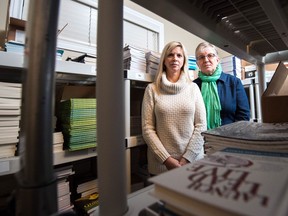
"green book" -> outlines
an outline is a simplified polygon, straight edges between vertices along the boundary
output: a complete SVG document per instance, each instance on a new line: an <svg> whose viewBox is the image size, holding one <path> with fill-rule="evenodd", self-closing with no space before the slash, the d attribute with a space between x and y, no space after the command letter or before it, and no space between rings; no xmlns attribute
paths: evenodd
<svg viewBox="0 0 288 216"><path fill-rule="evenodd" d="M60 104L60 108L63 109L71 110L78 109L96 109L96 98L71 98L71 99L63 101Z"/></svg>
<svg viewBox="0 0 288 216"><path fill-rule="evenodd" d="M92 142L90 143L86 143L74 145L69 145L68 148L69 151L75 151L84 149L93 148L97 147L97 146L96 142Z"/></svg>

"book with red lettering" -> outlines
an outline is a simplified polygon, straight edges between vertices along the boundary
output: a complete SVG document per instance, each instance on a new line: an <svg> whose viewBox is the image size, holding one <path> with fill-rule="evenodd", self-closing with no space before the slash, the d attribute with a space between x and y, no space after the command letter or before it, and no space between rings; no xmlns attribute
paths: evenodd
<svg viewBox="0 0 288 216"><path fill-rule="evenodd" d="M165 207L182 216L189 215L197 215L214 216L218 215L225 216L237 215L258 216L288 216L288 207L287 203L288 197L288 154L284 153L228 148L209 155L202 159L197 161L164 173L149 179L154 185L154 190L150 193L163 202Z"/></svg>

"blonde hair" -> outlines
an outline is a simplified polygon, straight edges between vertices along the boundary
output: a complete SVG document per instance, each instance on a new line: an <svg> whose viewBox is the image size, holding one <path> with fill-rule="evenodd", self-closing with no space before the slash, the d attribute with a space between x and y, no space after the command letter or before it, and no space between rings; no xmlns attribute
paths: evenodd
<svg viewBox="0 0 288 216"><path fill-rule="evenodd" d="M164 72L166 71L166 68L164 64L165 62L166 57L171 53L174 48L179 47L182 49L184 58L183 65L181 69L181 73L185 74L187 78L187 80L190 80L188 76L188 58L186 50L184 46L181 42L174 41L170 41L172 42L167 43L165 47L163 49L160 60L159 65L155 78L156 92L159 93L160 91L160 85L163 73Z"/></svg>

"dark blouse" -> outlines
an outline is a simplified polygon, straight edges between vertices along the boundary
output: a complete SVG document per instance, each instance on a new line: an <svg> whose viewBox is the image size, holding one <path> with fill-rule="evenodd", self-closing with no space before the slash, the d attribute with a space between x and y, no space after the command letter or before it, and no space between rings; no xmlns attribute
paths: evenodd
<svg viewBox="0 0 288 216"><path fill-rule="evenodd" d="M236 77L226 73L222 72L220 78L216 81L222 110L221 111L221 115L222 125L228 124L236 121L245 120L250 121L250 108L248 98L246 94L245 90L240 79ZM201 90L202 83L202 79L198 78L193 81L199 86Z"/></svg>

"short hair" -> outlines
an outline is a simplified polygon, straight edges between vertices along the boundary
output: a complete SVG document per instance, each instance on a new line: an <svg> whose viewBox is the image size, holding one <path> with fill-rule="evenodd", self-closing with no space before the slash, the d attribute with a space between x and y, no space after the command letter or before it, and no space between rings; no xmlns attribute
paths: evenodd
<svg viewBox="0 0 288 216"><path fill-rule="evenodd" d="M197 59L197 54L198 52L203 50L204 49L208 47L210 47L214 50L216 55L218 56L218 52L215 46L212 44L208 42L202 42L196 47L195 52L195 56Z"/></svg>

